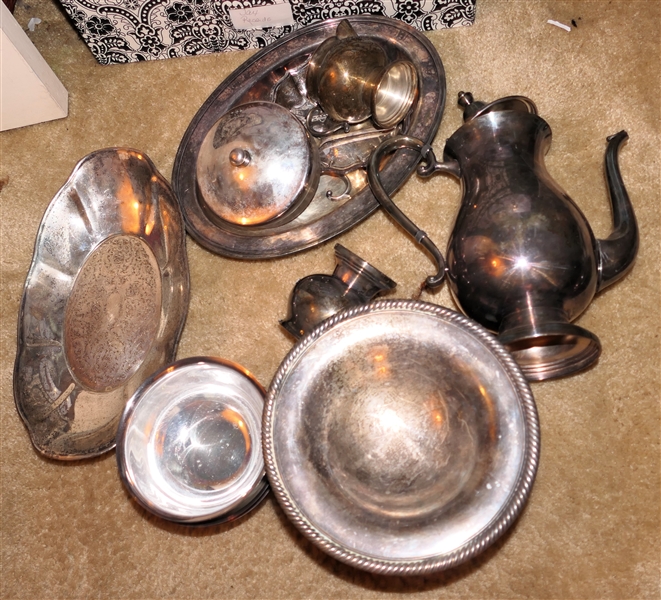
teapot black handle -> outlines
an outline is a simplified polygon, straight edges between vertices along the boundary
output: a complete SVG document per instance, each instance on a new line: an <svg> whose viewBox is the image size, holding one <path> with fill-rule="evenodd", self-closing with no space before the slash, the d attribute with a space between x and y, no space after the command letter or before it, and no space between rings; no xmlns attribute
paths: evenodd
<svg viewBox="0 0 661 600"><path fill-rule="evenodd" d="M418 227L398 208L382 186L379 175L379 168L383 156L400 149L411 149L420 152L420 160L424 160L429 164L438 164L435 158L430 146L415 138L406 136L400 136L387 139L376 148L371 155L368 167L368 178L371 189L378 202L384 209L415 241L429 252L435 261L437 268L437 273L426 278L425 286L429 288L437 288L442 284L446 270L445 259L437 247L430 239L424 231Z"/></svg>

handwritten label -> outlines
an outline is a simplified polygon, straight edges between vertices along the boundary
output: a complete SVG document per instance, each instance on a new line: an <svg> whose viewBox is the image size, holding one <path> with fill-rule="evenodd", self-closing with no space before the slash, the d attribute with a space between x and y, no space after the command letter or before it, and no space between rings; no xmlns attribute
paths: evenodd
<svg viewBox="0 0 661 600"><path fill-rule="evenodd" d="M234 28L238 30L242 30L261 29L271 27L281 27L295 24L290 3L281 4L228 10L230 15Z"/></svg>

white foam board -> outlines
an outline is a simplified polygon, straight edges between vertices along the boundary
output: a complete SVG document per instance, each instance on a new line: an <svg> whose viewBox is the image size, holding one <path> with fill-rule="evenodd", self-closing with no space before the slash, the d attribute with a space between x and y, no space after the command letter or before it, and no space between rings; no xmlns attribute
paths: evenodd
<svg viewBox="0 0 661 600"><path fill-rule="evenodd" d="M66 117L68 113L68 92L27 36L4 3L0 1L0 131L21 127L47 121Z"/></svg>

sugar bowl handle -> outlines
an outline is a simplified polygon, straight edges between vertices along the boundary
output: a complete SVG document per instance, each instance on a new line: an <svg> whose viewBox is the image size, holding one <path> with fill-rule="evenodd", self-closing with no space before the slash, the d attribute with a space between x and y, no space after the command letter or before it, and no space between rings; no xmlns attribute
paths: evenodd
<svg viewBox="0 0 661 600"><path fill-rule="evenodd" d="M425 161L426 165L421 165L419 169L420 174L428 174L441 170L445 171L451 168L444 168L444 163L438 163L430 146L415 138L406 136L399 136L386 140L374 150L370 158L368 169L368 178L371 189L378 202L391 217L420 245L429 252L437 266L437 273L426 278L425 287L433 289L438 287L442 284L446 270L445 259L437 247L430 239L425 232L414 224L394 203L381 184L379 174L382 158L389 153L402 149L411 149L419 152L421 160Z"/></svg>

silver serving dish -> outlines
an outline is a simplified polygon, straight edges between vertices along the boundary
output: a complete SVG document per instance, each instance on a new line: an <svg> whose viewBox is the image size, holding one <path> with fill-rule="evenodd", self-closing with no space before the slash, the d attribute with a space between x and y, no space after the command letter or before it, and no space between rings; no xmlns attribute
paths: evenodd
<svg viewBox="0 0 661 600"><path fill-rule="evenodd" d="M271 486L284 511L301 532L330 555L355 567L382 574L413 575L449 568L478 554L497 539L515 520L528 498L536 473L539 454L539 423L534 400L523 374L511 355L483 327L453 311L421 301L381 301L346 311L327 320L297 344L282 363L271 384L264 413L263 440L265 459Z"/></svg>
<svg viewBox="0 0 661 600"><path fill-rule="evenodd" d="M169 186L146 156L134 150L117 148L96 151L80 161L69 178L51 202L40 225L31 266L26 281L19 315L18 346L14 372L14 393L16 405L37 450L50 458L73 460L97 455L114 448L117 426L126 402L148 375L173 360L188 308L189 280L185 246L185 232L179 208Z"/></svg>
<svg viewBox="0 0 661 600"><path fill-rule="evenodd" d="M162 370L147 380L129 401L123 414L117 437L117 458L120 475L125 485L141 505L161 518L191 525L207 525L237 518L258 504L268 492L260 441L262 415L265 390L245 368L228 361L206 357L182 359Z"/></svg>
<svg viewBox="0 0 661 600"><path fill-rule="evenodd" d="M381 129L366 121L344 128L339 123L330 128L326 116L307 95L306 75L310 58L323 42L335 37L340 19L314 24L297 31L257 53L226 78L207 100L194 117L181 141L173 167L172 186L181 205L188 233L207 250L226 256L244 259L256 259L283 256L314 246L345 231L367 217L379 206L367 183L367 162L372 151L385 139L401 131L431 142L439 126L445 101L445 76L441 61L434 47L424 35L402 22L380 17L358 16L348 19L357 35L371 40L383 47L388 63L409 64L415 68L418 94L403 122L397 128ZM314 183L312 198L305 195L301 203L292 195L292 209L284 214L296 218L278 218L255 225L241 227L241 214L238 223L218 216L225 214L216 206L223 193L222 187L208 191L207 170L202 170L202 181L198 180L198 158L205 165L209 152L201 152L204 141L220 120L237 106L254 102L274 102L286 108L307 127L314 138L313 160L319 160L319 181L310 178L308 185ZM380 174L385 187L391 193L401 187L419 161L413 153L408 156L400 153L388 161Z"/></svg>

